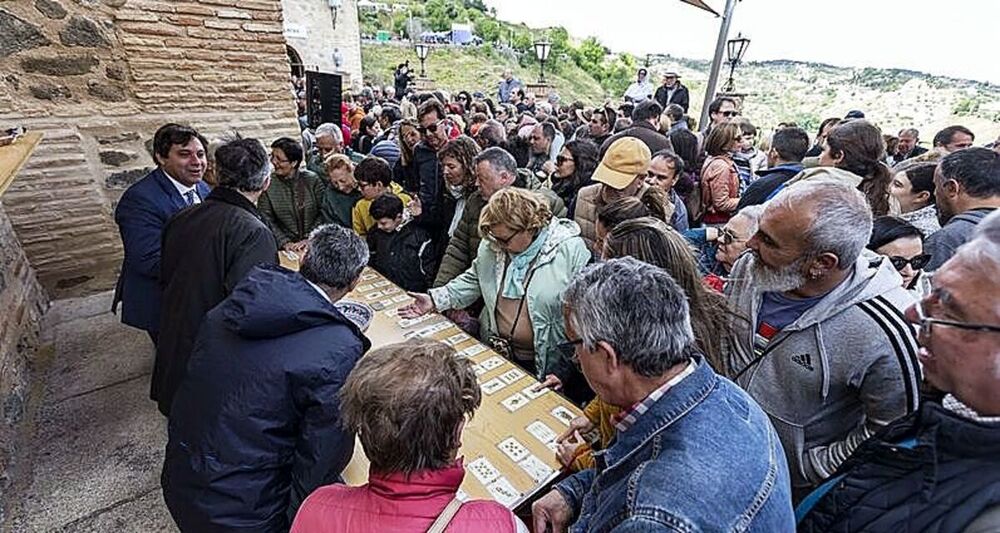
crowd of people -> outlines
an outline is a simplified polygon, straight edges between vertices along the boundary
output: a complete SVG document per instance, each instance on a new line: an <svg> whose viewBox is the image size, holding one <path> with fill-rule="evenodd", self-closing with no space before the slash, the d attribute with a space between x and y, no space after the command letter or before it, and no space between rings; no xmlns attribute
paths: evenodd
<svg viewBox="0 0 1000 533"><path fill-rule="evenodd" d="M914 127L889 135L857 110L824 121L814 137L791 122L761 129L741 115L740 102L723 96L709 105L710 124L701 130L688 115L688 92L674 71L655 89L643 68L620 104L564 104L555 93L537 100L507 71L494 95L408 89L408 65L399 65L395 87L369 87L344 99L342 124L326 123L264 144L238 135L209 141L190 126L167 124L156 132L152 152L158 168L126 191L114 212L126 251L115 299L124 323L148 332L156 351L150 395L170 424L162 481L166 506L182 531L528 531L525 523L499 504L456 497L464 476L461 431L483 399L471 364L441 343L414 340L378 348L334 304L354 289L369 266L411 294L402 319L438 312L585 410L556 441L565 476L531 505L531 527L541 531L997 531L1000 519L1000 142L978 147L970 129L946 127L924 148ZM342 486L341 473L352 457L356 434L372 466L367 486ZM278 267L279 252L300 260L298 272Z"/></svg>

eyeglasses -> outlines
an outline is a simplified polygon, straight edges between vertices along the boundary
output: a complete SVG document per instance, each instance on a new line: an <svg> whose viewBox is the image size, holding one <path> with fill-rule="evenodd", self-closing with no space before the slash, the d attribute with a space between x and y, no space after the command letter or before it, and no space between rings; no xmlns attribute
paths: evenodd
<svg viewBox="0 0 1000 533"><path fill-rule="evenodd" d="M286 164L290 162L290 160L286 159L279 159L275 154L271 154L270 156L270 160L275 163Z"/></svg>
<svg viewBox="0 0 1000 533"><path fill-rule="evenodd" d="M491 230L487 232L487 236L494 241L503 247L507 247L512 240L518 235L525 230L520 230L513 233L508 237L504 238L497 237Z"/></svg>
<svg viewBox="0 0 1000 533"><path fill-rule="evenodd" d="M967 323L933 318L926 315L923 308L924 300L920 300L914 305L917 316L917 321L920 328L919 333L922 338L930 338L931 334L931 329L934 324L968 330L985 332L1000 333L1000 326L981 324Z"/></svg>
<svg viewBox="0 0 1000 533"><path fill-rule="evenodd" d="M560 155L558 156L557 156L555 161L557 166L559 166L563 164L568 162L572 163L575 162L574 159L569 157L565 157L561 155Z"/></svg>
<svg viewBox="0 0 1000 533"><path fill-rule="evenodd" d="M931 254L921 254L908 259L900 256L889 256L889 260L893 266L898 271L903 270L907 264L911 265L913 270L920 270L927 265L931 258Z"/></svg>
<svg viewBox="0 0 1000 533"><path fill-rule="evenodd" d="M425 127L421 126L417 127L417 131L422 135L426 135L428 133L436 133L438 128L439 123L435 123Z"/></svg>
<svg viewBox="0 0 1000 533"><path fill-rule="evenodd" d="M735 117L740 115L739 111L732 110L734 111L728 111L722 112L722 115L729 118Z"/></svg>
<svg viewBox="0 0 1000 533"><path fill-rule="evenodd" d="M726 246L738 242L743 242L749 239L741 239L734 233L730 229L724 228L719 231L718 244Z"/></svg>
<svg viewBox="0 0 1000 533"><path fill-rule="evenodd" d="M581 337L580 339L570 340L558 344L557 348L564 357L574 363L579 368L580 365L578 356L576 354L576 346L583 344L584 341Z"/></svg>

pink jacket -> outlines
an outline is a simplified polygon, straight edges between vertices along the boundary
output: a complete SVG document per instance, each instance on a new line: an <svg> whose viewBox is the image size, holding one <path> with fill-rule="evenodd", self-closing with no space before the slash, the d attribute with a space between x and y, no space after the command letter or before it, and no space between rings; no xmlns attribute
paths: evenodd
<svg viewBox="0 0 1000 533"><path fill-rule="evenodd" d="M424 533L454 497L466 473L460 459L452 466L439 470L427 470L414 473L408 481L403 474L382 475L371 471L368 484L358 487L331 485L319 488L306 499L298 511L291 529L291 533L338 533L343 532ZM517 530L513 513L501 504L492 501L478 500L465 502L446 529L447 533L486 532L513 533Z"/></svg>

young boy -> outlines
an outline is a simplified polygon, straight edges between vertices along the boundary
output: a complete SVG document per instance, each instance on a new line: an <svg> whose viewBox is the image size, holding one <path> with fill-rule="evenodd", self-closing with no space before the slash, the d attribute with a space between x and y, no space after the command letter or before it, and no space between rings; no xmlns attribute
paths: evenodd
<svg viewBox="0 0 1000 533"><path fill-rule="evenodd" d="M384 159L378 157L370 156L360 162L356 167L354 172L362 197L354 206L352 212L352 225L355 232L364 238L370 229L375 225L375 219L371 216L369 209L373 201L385 192L400 198L404 206L410 203L411 199L398 184L392 182L392 170Z"/></svg>
<svg viewBox="0 0 1000 533"><path fill-rule="evenodd" d="M431 235L425 230L415 225L403 222L403 202L399 197L386 192L371 202L369 213L375 221L375 226L368 234L367 238L370 251L369 265L397 285L410 292L425 292L429 287L434 275L434 255L431 244Z"/></svg>

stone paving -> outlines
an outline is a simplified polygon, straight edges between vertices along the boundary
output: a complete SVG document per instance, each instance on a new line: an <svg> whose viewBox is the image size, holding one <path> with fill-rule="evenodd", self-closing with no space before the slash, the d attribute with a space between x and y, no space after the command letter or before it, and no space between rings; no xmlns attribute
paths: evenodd
<svg viewBox="0 0 1000 533"><path fill-rule="evenodd" d="M8 514L0 529L12 532L177 532L163 502L159 481L166 435L165 420L148 397L149 379L152 367L152 346L146 334L123 325L109 312L111 292L91 296L55 301L43 322L41 345L53 354L50 361L41 362L34 378L42 381L36 392L41 395L29 445L22 448L21 462L29 467L14 484L12 494L5 497Z"/></svg>

